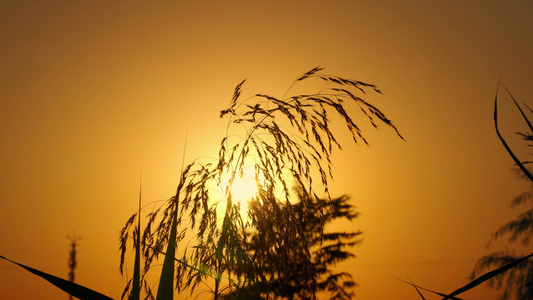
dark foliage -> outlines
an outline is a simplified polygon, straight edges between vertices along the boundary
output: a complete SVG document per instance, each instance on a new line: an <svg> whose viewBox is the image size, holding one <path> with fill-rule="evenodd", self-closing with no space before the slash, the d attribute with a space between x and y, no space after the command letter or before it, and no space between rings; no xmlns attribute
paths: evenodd
<svg viewBox="0 0 533 300"><path fill-rule="evenodd" d="M251 234L250 239L250 254L262 275L273 279L267 284L260 282L245 282L232 293L226 295L223 299L265 299L271 297L277 299L314 299L315 291L324 291L330 293L330 298L339 300L350 299L355 295L352 289L357 285L352 279L351 274L344 272L334 272L333 267L340 262L355 257L348 249L360 243L361 231L345 232L323 232L326 224L343 219L352 220L358 216L353 207L349 202L349 197L344 196L330 200L312 198L305 204L301 201L291 206L294 216L304 235L306 245L309 249L312 272L317 276L316 289L304 281L306 270L300 253L294 251L287 245L282 245L272 251L266 247L272 242L265 240L264 230L270 233L281 230L287 224L271 222L267 219L263 220L265 223L258 232Z"/></svg>

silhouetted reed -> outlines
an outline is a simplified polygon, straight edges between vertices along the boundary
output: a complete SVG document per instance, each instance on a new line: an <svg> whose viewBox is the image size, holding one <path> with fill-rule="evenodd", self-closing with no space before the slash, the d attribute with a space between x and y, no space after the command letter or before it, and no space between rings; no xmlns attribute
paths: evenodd
<svg viewBox="0 0 533 300"><path fill-rule="evenodd" d="M322 68L316 67L297 78L281 98L259 93L242 101L241 94L245 80L236 86L229 108L221 111L220 117L228 117L228 132L221 142L217 160L209 163L192 162L183 168L175 195L146 215L144 230L141 226L141 197L138 211L129 218L120 232L119 247L121 254L119 270L123 273L128 242L133 240L135 258L133 278L127 283L122 296L134 300L139 300L143 289L147 299L154 299L152 287L148 284L146 274L163 254L164 259L156 296L158 300L173 300L174 290L195 292L200 283L212 282L209 288L214 300L224 296L231 298L237 290L260 286L265 287L297 286L307 298L315 298L317 289L343 282L344 287L354 287L349 273L330 274L331 281L317 281L317 275L324 274L327 263L317 270L317 264L311 261L310 245L319 242L357 237L359 232L328 235L323 234L324 223L336 217L354 218L355 214L345 207L345 198L331 199L327 181L332 178L331 157L333 148L342 148L330 126L330 115L341 117L355 143L367 143L362 131L348 112L348 105L355 105L372 126L376 127L381 123L391 128L403 139L399 132L382 111L357 95L370 91L382 93L375 85L340 77L321 74ZM246 216L242 216L239 201L233 201L232 184L238 176L242 176L245 165L254 165L258 192L251 200ZM1 257L45 279L78 299L112 299L80 285ZM211 186L221 185L224 175L229 178L224 194L222 223L216 214L219 203L212 200ZM337 245L326 245L320 250L332 263L352 256ZM288 96L297 84L317 79L321 83L317 92ZM310 206L315 220L312 229L305 228L300 217L306 214ZM229 129L236 125L244 126L245 132L236 142L230 138ZM298 205L292 206L289 184L298 185ZM191 247L181 244L186 234L194 235L195 241ZM326 201L312 202L319 198L314 189L317 184L326 196ZM337 294L349 299L352 295L339 288ZM344 246L354 246L358 241L349 241ZM177 258L178 246L182 246L181 257ZM263 295L270 295L268 287ZM337 210L330 210L338 204ZM331 256L332 251L336 253L336 257ZM315 175L321 179L314 181Z"/></svg>
<svg viewBox="0 0 533 300"><path fill-rule="evenodd" d="M377 127L380 122L390 127L401 137L400 133L383 112L356 94L365 94L368 90L381 93L377 86L359 81L321 74L323 68L317 67L302 75L292 83L284 96L280 98L265 94L257 94L241 101L241 95L245 80L237 85L228 108L221 111L220 117L228 117L228 132L232 126L244 126L245 132L238 141L233 141L228 133L221 142L217 161L203 164L196 161L186 166L181 174L176 194L167 203L147 215L145 228L141 236L142 252L144 263L142 278L166 248L166 254L158 292L158 300L162 287L167 289L167 297L172 297L173 283L162 286L163 281L173 277L178 291L188 289L193 292L201 282L212 281L211 291L215 300L223 294L229 294L244 283L248 285L259 284L267 285L284 277L267 274L258 253L250 256L250 243L248 231L257 232L266 239L262 254L267 257L277 250L290 251L284 255L276 254L281 261L298 258L301 284L307 286L311 296L316 292L317 284L305 235L292 210L289 185L295 183L301 187L301 200L305 208L312 198L317 199L314 176L318 176L321 189L329 199L328 181L332 176L330 157L334 148L342 148L330 126L330 115L336 115L343 120L354 141L367 143L359 126L355 123L346 106L355 104L372 126ZM233 201L231 186L238 175L242 176L245 165L254 165L258 193L252 200L246 216L241 215L239 202ZM223 176L229 176L229 184L224 193L225 207L221 223L217 215L217 203L211 200L210 187L221 183ZM122 271L129 236L137 236L138 227L133 224L138 213L127 221L121 232L121 267ZM316 93L287 96L299 82L317 80L322 83ZM183 255L177 262L174 256L176 252L172 245L179 246L186 234L195 234L194 246L182 250ZM264 226L266 219L273 223L286 224L281 228ZM175 274L164 272L175 269ZM324 217L320 207L320 217ZM128 293L129 285L123 296Z"/></svg>
<svg viewBox="0 0 533 300"><path fill-rule="evenodd" d="M533 261L529 259L533 253L526 256L518 255L508 249L504 251L498 251L485 256L479 259L471 275L472 279L478 276L482 271L496 267L500 268L514 263L513 267L506 272L492 277L488 280L488 285L496 288L502 290L500 297L501 300L511 299L512 295L517 300L533 299ZM509 234L509 242L513 242L520 238L522 245L528 246L533 230L533 208L531 208L522 213L515 219L510 221L502 226L491 235L491 242L503 237ZM497 120L497 96L495 103L494 121L497 133L500 140L519 169L519 176L533 184L533 177L525 165L532 162L521 160L515 155L499 131ZM527 125L529 132L517 132L518 135L528 142L533 140L533 127L529 119L508 89L502 85L505 89L513 101ZM513 207L523 204L528 200L533 200L532 191L527 191L514 198L511 205ZM525 103L524 105L532 114L533 112Z"/></svg>
<svg viewBox="0 0 533 300"><path fill-rule="evenodd" d="M486 281L490 286L503 290L501 297L502 300L507 300L513 295L519 300L533 299L533 262L529 259L533 257L533 253L526 255L516 255L507 251L500 251L485 256L479 259L470 277L472 281L458 289L448 294L436 292L416 285L412 282L402 281L415 287L419 295L424 299L420 289L443 296L442 300L449 299L461 299L456 296L477 286ZM527 141L533 140L533 127L529 119L514 98L508 89L499 82L496 90L494 112L494 122L496 133L502 144L524 177L533 183L533 177L529 171L525 166L526 162L520 160L508 145L506 141L500 132L498 125L498 91L501 84L504 87L518 109L522 117L527 124L532 133L517 133ZM516 219L509 222L492 234L492 240L495 240L506 234L511 234L510 241L514 240L519 236L526 234L522 241L525 246L529 243L529 236L533 231L533 209L531 209L522 214ZM530 191L522 194L513 201L513 206L523 203L526 199L531 198L533 194ZM486 269L496 268L488 272L483 273ZM531 112L533 112L528 106L524 104Z"/></svg>

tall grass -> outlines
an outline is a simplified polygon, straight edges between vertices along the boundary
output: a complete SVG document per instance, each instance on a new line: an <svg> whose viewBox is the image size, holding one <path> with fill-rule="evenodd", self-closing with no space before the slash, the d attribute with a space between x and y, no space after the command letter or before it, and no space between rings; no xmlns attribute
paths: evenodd
<svg viewBox="0 0 533 300"><path fill-rule="evenodd" d="M381 110L363 98L367 92L382 93L375 85L363 82L325 74L322 67L316 67L298 77L281 97L260 93L241 99L244 82L237 84L228 108L221 111L220 117L228 119L226 136L222 138L217 160L207 163L194 161L183 168L175 195L147 215L145 226L141 229L141 194L139 198L139 209L126 222L120 233L119 248L121 252L119 270L123 273L127 250L133 248L135 255L133 278L126 284L122 297L137 300L144 289L145 298L154 299L153 293L147 281L147 274L163 255L163 262L156 299L173 299L174 291L180 292L189 289L192 294L202 285L212 282L208 287L214 299L228 297L238 289L253 286L271 286L289 280L283 274L287 266L299 266L298 284L305 287L313 299L317 290L317 274L312 262L307 239L291 204L292 197L288 187L292 185L300 186L299 195L304 214L313 199L319 199L318 192L324 193L327 199L331 200L328 187L332 175L331 156L335 148L343 149L331 125L331 117L340 118L355 143L368 143L358 122L354 121L354 108L371 126L385 125L403 139L399 131ZM248 164L254 167L258 193L252 199L246 216L241 215L240 204L234 200L231 185ZM112 299L87 288L26 266L13 262L80 299ZM210 187L221 183L224 177L229 177L229 185L225 188L223 202L213 202ZM307 94L292 93L296 86L314 80L316 91ZM194 235L194 246L175 251L187 234ZM324 207L318 206L320 228L317 233L322 240L322 228L326 219ZM262 251L252 251L250 233L261 239ZM234 127L242 130L237 140L231 138ZM223 212L222 216L218 215L217 209L220 204ZM268 224L281 224L284 226L268 226Z"/></svg>
<svg viewBox="0 0 533 300"><path fill-rule="evenodd" d="M523 256L510 255L503 253L495 253L484 257L479 260L471 275L472 281L449 294L441 293L426 289L405 280L400 280L415 287L419 295L424 299L422 294L419 289L425 290L443 297L442 299L460 299L455 297L485 282L494 283L494 281L499 281L499 287L502 287L503 276L508 275L507 284L501 299L508 299L512 293L516 293L516 297L521 300L532 299L533 295L533 264L529 259L533 257L533 253ZM518 133L526 140L533 141L533 127L529 119L526 115L509 90L499 81L495 94L494 109L494 124L496 133L500 141L516 165L527 179L533 183L533 177L529 171L525 166L525 162L519 159L512 150L500 132L498 124L498 95L499 87L503 86L519 111L521 116L527 125L531 133ZM520 234L533 232L533 208L526 213L521 215L518 220L511 222L501 227L498 231L493 234L493 240L504 234L511 232L513 233L511 240ZM482 274L482 270L496 266L496 269ZM528 106L524 104L532 114L533 112ZM517 278L516 274L521 274L521 278ZM515 287L516 291L512 291L510 287ZM526 245L530 238L526 238ZM523 198L518 202L524 201Z"/></svg>
<svg viewBox="0 0 533 300"><path fill-rule="evenodd" d="M300 280L314 296L317 283L304 233L298 223L291 208L290 185L295 184L301 187L302 202L305 207L311 198L318 198L316 187L329 198L328 183L332 176L331 157L334 148L342 149L330 125L330 118L335 115L343 121L354 142L367 144L361 128L354 120L349 107L357 108L371 125L376 127L381 123L393 129L401 139L399 132L382 111L362 98L368 91L382 93L376 86L359 81L323 74L323 68L317 67L296 78L282 97L259 93L243 100L241 96L245 80L236 86L229 107L221 111L220 117L228 119L228 134L221 139L218 160L207 163L192 162L182 172L176 194L163 206L148 214L146 226L142 236L142 250L144 261L144 271L149 270L159 257L163 248L167 247L167 256L175 251L170 245L179 244L186 234L195 234L194 246L184 250L180 262L175 264L176 275L164 275L174 279L175 287L179 292L188 289L193 291L210 280L214 282L209 288L215 299L231 292L243 285L267 284L284 277L275 275L264 276L262 262L276 250L289 249L276 263L280 266L272 270L283 270L284 261L298 259L302 272ZM231 186L237 176L241 176L244 168L249 165L254 166L259 191L253 199L246 216L242 216L238 202L233 201ZM247 231L258 232L265 240L265 252L251 254ZM224 202L214 203L211 198L210 186L219 184L225 176L229 177L229 184L224 193ZM316 92L291 95L292 90L303 81L309 82L314 80L318 83ZM121 231L121 240L126 241L132 229L134 215ZM236 140L231 138L235 126L245 132ZM265 221L287 225L282 228L261 226ZM124 241L120 246L122 262L128 247ZM223 216L218 216L217 205L222 205ZM165 259L164 265L175 259Z"/></svg>
<svg viewBox="0 0 533 300"><path fill-rule="evenodd" d="M518 262L507 272L499 274L490 278L487 282L489 286L496 287L502 291L500 299L504 300L513 297L518 300L533 299L533 260L528 260L533 254L533 253L525 256L518 255L507 249L503 251L494 252L479 259L472 273L472 277L478 276L481 272L487 269L504 266L514 262ZM533 232L533 207L528 210L520 214L516 219L512 220L500 227L497 231L492 234L491 241L499 239L505 235L510 235L509 242L514 242L520 237L523 245L527 247ZM497 103L495 100L495 110L494 119L497 135L518 169L522 178L533 184L533 177L526 166L531 161L526 161L518 158L508 145L498 129L497 116ZM527 127L526 132L516 132L527 142L533 141L533 127L529 118L508 89L502 84L518 110ZM513 200L511 206L513 207L525 203L526 200L531 199L532 195L531 190L520 195ZM526 104L522 104L528 109L530 114L533 112Z"/></svg>

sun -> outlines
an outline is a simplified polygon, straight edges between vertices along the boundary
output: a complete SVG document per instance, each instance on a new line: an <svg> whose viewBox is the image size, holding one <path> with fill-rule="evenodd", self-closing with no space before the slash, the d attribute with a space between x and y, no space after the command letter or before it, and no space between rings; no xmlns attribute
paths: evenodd
<svg viewBox="0 0 533 300"><path fill-rule="evenodd" d="M258 190L257 185L253 171L244 170L242 174L236 174L231 185L229 183L229 178L225 181L226 192L231 192L232 203L239 206L240 214L245 220L247 219L249 202L255 197L257 197Z"/></svg>
<svg viewBox="0 0 533 300"><path fill-rule="evenodd" d="M257 183L255 179L247 174L242 175L244 176L237 176L234 181L231 187L231 192L233 200L241 203L242 206L245 202L250 200L257 195L258 190L257 189Z"/></svg>
<svg viewBox="0 0 533 300"><path fill-rule="evenodd" d="M260 173L257 180L254 167L249 167L233 175L233 180L231 175L226 173L226 174L222 176L219 187L223 188L223 192L226 202L231 192L231 201L232 205L238 205L240 208L240 214L244 221L249 213L249 205L251 201L258 198L258 189L259 183L262 183L263 177Z"/></svg>

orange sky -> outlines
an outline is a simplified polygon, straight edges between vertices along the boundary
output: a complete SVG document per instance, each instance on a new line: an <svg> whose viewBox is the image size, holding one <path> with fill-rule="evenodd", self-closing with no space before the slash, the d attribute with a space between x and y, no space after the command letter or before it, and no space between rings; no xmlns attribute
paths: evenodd
<svg viewBox="0 0 533 300"><path fill-rule="evenodd" d="M362 215L351 226L364 232L364 243L353 250L359 258L342 265L358 281L357 299L418 299L415 290L391 277L408 277L420 285L446 293L464 285L476 259L495 248L485 249L490 233L519 212L509 208L510 199L528 188L510 172L511 161L497 139L492 122L494 94L499 75L517 99L527 102L533 98L531 83L533 76L533 2L527 1L273 1L263 4L247 1L149 2L87 1L5 1L0 2L0 241L0 255L66 278L69 236L74 230L80 236L77 281L112 297L119 299L125 282L119 275L118 233L127 218L136 210L140 169L143 173L143 198L145 202L169 198L175 191L182 161L185 136L188 131L186 163L198 157L215 156L226 125L217 115L229 102L234 88L243 78L249 78L242 94L249 95L259 92L280 95L297 76L320 64L327 73L372 83L383 89L384 95L368 95L368 100L383 110L407 139L401 142L388 127L376 131L365 125L370 147L352 145L346 138L343 151L334 153L334 182L330 188L334 195L349 194ZM5 299L57 299L68 296L43 280L0 260L0 292ZM513 132L525 128L509 103L504 101L501 112L502 133L512 141ZM495 299L495 292L479 287L463 296L467 299Z"/></svg>

